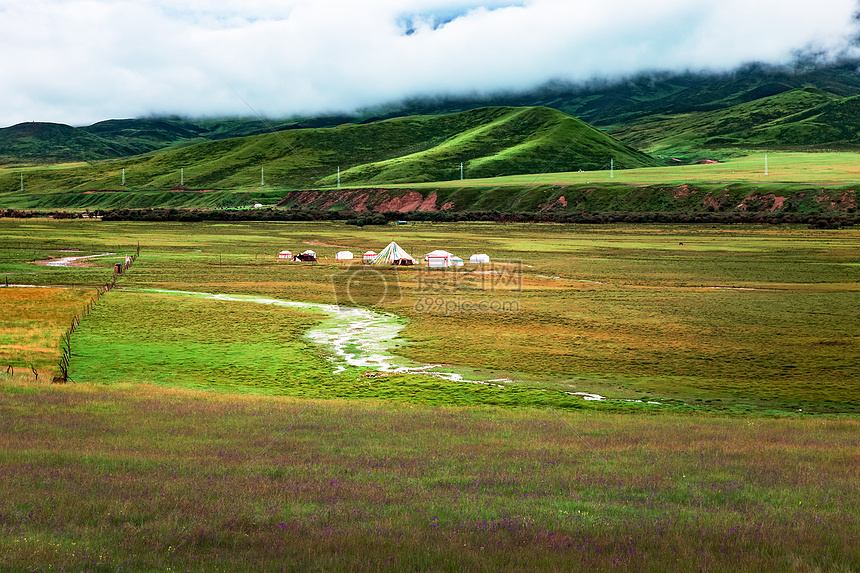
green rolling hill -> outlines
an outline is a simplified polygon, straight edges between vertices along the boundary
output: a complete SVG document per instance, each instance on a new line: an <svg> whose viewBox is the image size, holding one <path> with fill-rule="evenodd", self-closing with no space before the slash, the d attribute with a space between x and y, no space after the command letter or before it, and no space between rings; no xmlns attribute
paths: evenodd
<svg viewBox="0 0 860 573"><path fill-rule="evenodd" d="M331 127L352 121L351 116L324 116L312 118L267 121L258 119L234 118L192 120L177 118L114 119L102 121L86 127L74 127L63 124L40 122L28 122L0 129L0 165L32 166L74 162L91 162L133 156L174 147L180 147L202 142L269 133L273 131Z"/></svg>
<svg viewBox="0 0 860 573"><path fill-rule="evenodd" d="M181 178L186 187L200 190L259 188L264 174L267 186L286 189L335 185L337 168L342 170L342 182L357 185L459 179L459 166L462 161L469 177L490 177L502 175L607 168L612 158L617 169L656 166L659 161L625 145L610 136L559 111L546 108L511 108L497 107L439 116L408 116L361 125L347 124L332 128L288 130L252 136L199 143L109 162L71 168L33 169L25 173L26 193L69 193L179 189ZM9 169L0 175L0 192L13 193L19 189L19 175ZM121 171L126 171L126 187L121 186Z"/></svg>
<svg viewBox="0 0 860 573"><path fill-rule="evenodd" d="M0 129L0 165L35 164L46 164L91 161L123 157L137 153L136 149L68 125L43 122L27 122Z"/></svg>
<svg viewBox="0 0 860 573"><path fill-rule="evenodd" d="M629 144L656 155L673 155L688 159L699 157L713 157L720 158L746 154L751 150L761 149L803 151L860 150L860 96L842 97L813 88L791 90L720 110L656 116L628 125L611 129L612 134Z"/></svg>

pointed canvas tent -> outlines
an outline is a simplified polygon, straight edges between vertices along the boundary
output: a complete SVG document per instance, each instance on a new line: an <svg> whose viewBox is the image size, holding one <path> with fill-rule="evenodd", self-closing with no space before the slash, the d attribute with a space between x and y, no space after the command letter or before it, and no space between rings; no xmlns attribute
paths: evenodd
<svg viewBox="0 0 860 573"><path fill-rule="evenodd" d="M418 264L416 260L394 241L368 262L373 265L413 265Z"/></svg>

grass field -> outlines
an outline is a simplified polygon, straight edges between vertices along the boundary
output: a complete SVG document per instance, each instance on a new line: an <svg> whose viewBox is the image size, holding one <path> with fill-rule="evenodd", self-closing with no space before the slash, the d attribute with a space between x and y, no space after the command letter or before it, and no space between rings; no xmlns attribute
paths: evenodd
<svg viewBox="0 0 860 573"><path fill-rule="evenodd" d="M860 567L857 545L857 390L860 311L860 231L782 227L608 226L437 224L357 228L336 223L166 224L0 219L0 284L56 287L0 287L0 468L0 548L9 570L333 570L558 570L851 571ZM414 373L362 379L363 367L337 369L330 353L303 336L323 320L321 313L160 292L151 289L249 295L331 304L344 295L337 278L357 270L333 262L336 250L379 250L394 238L416 257L441 247L458 254L488 253L495 262L489 269L469 265L455 272L385 268L355 296L406 323L392 352L415 363L443 363L472 380L509 379L498 385L455 382ZM114 289L103 297L72 337L72 385L48 385L51 364L59 355L59 333L139 241L142 254ZM324 257L319 264L278 263L275 253L313 248ZM45 267L30 261L106 253L76 267ZM567 392L600 393L610 401L588 401Z"/></svg>
<svg viewBox="0 0 860 573"><path fill-rule="evenodd" d="M128 571L176 570L191 571L569 571L573 570L706 571L855 571L860 565L857 483L857 420L693 417L554 413L543 410L430 407L348 401L295 401L282 398L204 393L150 386L77 384L64 387L0 386L0 437L3 478L0 482L0 544L5 570Z"/></svg>
<svg viewBox="0 0 860 573"><path fill-rule="evenodd" d="M486 185L490 186L509 185L517 186L547 184L564 185L614 183L633 185L703 185L713 183L732 184L736 183L822 185L834 185L845 186L847 182L860 180L860 154L851 152L806 153L796 152L770 152L755 151L741 157L732 158L720 163L632 169L558 173L553 172L467 180L468 185ZM458 181L433 183L433 186L457 186L465 183ZM765 174L765 160L767 156L767 174Z"/></svg>
<svg viewBox="0 0 860 573"><path fill-rule="evenodd" d="M210 350L195 355L218 372L225 357L218 350L226 339L245 342L255 332L272 332L270 342L261 340L251 353L266 354L280 331L299 334L318 318L286 311L277 315L248 303L220 303L127 292L131 289L153 288L252 295L329 304L338 302L331 278L353 271L332 261L334 252L348 247L357 253L379 249L393 239L417 256L441 247L466 257L484 251L495 260L521 261L522 267L501 276L470 265L457 272L430 273L415 269L385 270L366 286L365 301L408 320L396 353L420 363L445 363L478 371L485 377L502 376L551 386L559 391L591 391L620 398L660 396L700 406L743 407L845 411L855 409L860 364L850 359L859 342L858 232L742 227L594 227L543 225L431 224L359 229L338 224L147 224L0 220L6 257L48 258L42 247L82 249L80 255L116 252L120 259L140 242L143 255L121 283L125 290L108 297L83 324L75 346L97 358L72 361L81 378L113 367L97 349L107 344L153 356L166 355L156 335L167 325L187 322L184 340ZM105 284L115 257L94 258L88 267L50 268L10 260L2 270L13 284ZM282 249L315 248L324 258L316 265L278 263L273 256ZM274 362L310 364L319 359L299 342ZM148 368L146 376L173 378L170 361L163 361L164 375ZM271 389L276 369L253 375ZM397 296L380 300L375 289L397 286ZM29 297L42 289L28 289L17 297ZM17 355L16 367L26 367L25 357ZM126 357L115 362L133 370ZM13 358L4 350L0 364Z"/></svg>

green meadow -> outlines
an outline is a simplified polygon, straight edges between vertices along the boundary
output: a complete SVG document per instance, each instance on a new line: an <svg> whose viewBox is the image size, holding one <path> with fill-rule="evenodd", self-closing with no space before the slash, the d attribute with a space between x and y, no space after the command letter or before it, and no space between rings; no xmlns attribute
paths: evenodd
<svg viewBox="0 0 860 573"><path fill-rule="evenodd" d="M850 571L860 568L856 496L860 319L860 230L793 227L647 225L421 224L356 228L339 223L143 223L0 219L0 455L4 474L0 495L0 547L8 570L288 570L423 571L571 570ZM343 303L346 295L400 328L384 354L399 365L435 364L466 381L405 372L368 378L377 368L342 362L336 350L309 337L332 321L320 310L251 302L254 297L327 305ZM372 270L334 262L335 251L379 251L394 239L417 259L437 248L463 256L487 252L493 263L438 271L412 267ZM71 339L70 383L50 385L60 354L60 335L139 244L140 257L83 319ZM278 262L281 249L317 251L318 263ZM33 264L65 256L93 256L65 268ZM232 295L222 301L192 293Z"/></svg>

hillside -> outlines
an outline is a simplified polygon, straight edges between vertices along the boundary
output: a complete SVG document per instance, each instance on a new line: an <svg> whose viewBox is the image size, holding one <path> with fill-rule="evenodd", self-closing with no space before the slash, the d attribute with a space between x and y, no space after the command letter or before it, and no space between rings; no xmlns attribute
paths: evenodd
<svg viewBox="0 0 860 573"><path fill-rule="evenodd" d="M809 147L827 142L817 130L829 129L827 125L820 123L810 130L809 118L820 115L814 111L839 102L849 101L844 98L812 88L806 88L787 91L720 110L659 115L628 125L611 129L613 135L631 144L655 154L696 155L710 150L724 156L720 151L726 149L768 147L774 148ZM845 117L837 119L840 123L845 121Z"/></svg>
<svg viewBox="0 0 860 573"><path fill-rule="evenodd" d="M799 62L792 67L751 65L733 72L719 74L653 73L611 82L593 82L579 86L557 81L527 92L456 98L429 97L387 104L349 114L284 119L236 118L162 118L114 119L79 128L40 123L26 124L0 129L0 165L39 165L75 161L98 161L110 158L126 157L205 142L284 131L327 128L348 124L372 124L388 119L429 115L442 116L489 107L544 107L560 111L601 128L631 146L693 162L705 155L725 157L746 153L746 148L829 149L857 149L860 145L853 134L856 127L850 99L860 95L859 61L844 61L828 65ZM387 181L393 173L402 171L400 163L378 165L347 176L371 179L382 173ZM447 162L450 158L443 153L437 157ZM422 157L412 157L410 163L420 162ZM818 108L830 103L831 109Z"/></svg>
<svg viewBox="0 0 860 573"><path fill-rule="evenodd" d="M172 147L178 147L202 142L269 133L273 131L328 127L333 127L352 120L351 116L323 116L315 118L295 118L283 120L266 120L241 118L204 119L196 120L173 118L111 119L83 127L74 127L64 124L31 122L0 129L0 165L43 165L72 162L90 162L134 156Z"/></svg>
<svg viewBox="0 0 860 573"><path fill-rule="evenodd" d="M288 130L260 135L201 143L118 161L76 168L32 170L24 174L27 193L159 190L179 189L182 182L191 189L230 189L259 187L264 176L266 186L289 189L336 185L336 171L341 168L343 184L369 184L459 179L460 161L469 177L609 168L610 158L618 169L658 165L658 161L565 114L545 108L486 108L442 116L409 116L362 125L348 124L333 128ZM0 172L0 192L15 192L20 186L18 174ZM121 186L121 170L126 172L126 187Z"/></svg>
<svg viewBox="0 0 860 573"><path fill-rule="evenodd" d="M472 108L497 105L514 106L544 106L559 110L599 127L628 126L650 117L665 115L705 112L728 108L793 90L810 87L841 97L860 96L860 61L847 60L827 65L798 62L793 67L752 64L729 73L649 73L615 81L597 81L582 85L554 82L530 91L478 97L416 99L368 112L380 117L409 114L450 113Z"/></svg>
<svg viewBox="0 0 860 573"><path fill-rule="evenodd" d="M609 130L619 139L657 155L672 155L691 158L705 156L720 158L745 153L755 149L810 151L845 150L860 150L860 96L845 98L812 88L805 88L785 92L717 111L657 116L631 125Z"/></svg>
<svg viewBox="0 0 860 573"><path fill-rule="evenodd" d="M60 163L88 161L116 158L137 153L134 148L128 147L119 142L111 141L77 128L62 124L39 122L26 122L0 130L0 165Z"/></svg>

